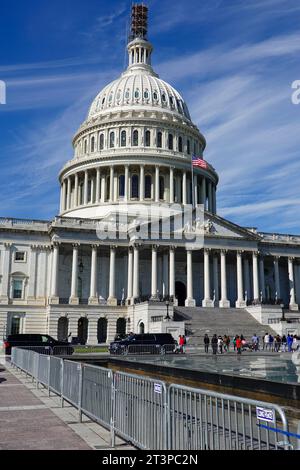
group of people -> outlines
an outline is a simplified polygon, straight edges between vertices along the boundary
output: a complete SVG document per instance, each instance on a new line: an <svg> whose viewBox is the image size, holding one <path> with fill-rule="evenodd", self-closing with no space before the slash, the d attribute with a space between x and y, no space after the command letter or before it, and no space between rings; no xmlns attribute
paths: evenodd
<svg viewBox="0 0 300 470"><path fill-rule="evenodd" d="M216 334L210 339L206 333L204 336L204 345L205 353L209 353L209 345L211 345L213 354L217 354L218 351L221 354L229 352L231 343L234 351L238 354L241 354L243 350L258 351L260 348L260 342L259 338L255 333L252 337L250 343L245 339L243 335L237 335L232 339L227 335L221 336ZM281 336L279 334L274 336L268 333L263 336L262 347L263 350L275 352L294 352L300 350L300 339L295 335L290 334Z"/></svg>

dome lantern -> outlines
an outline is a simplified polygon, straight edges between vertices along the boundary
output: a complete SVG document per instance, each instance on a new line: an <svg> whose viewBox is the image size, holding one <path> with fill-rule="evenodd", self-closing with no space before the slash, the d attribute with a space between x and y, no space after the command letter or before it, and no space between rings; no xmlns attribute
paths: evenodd
<svg viewBox="0 0 300 470"><path fill-rule="evenodd" d="M146 65L151 66L151 54L153 49L151 44L147 41L148 23L148 8L143 4L136 4L132 6L131 25L131 32L129 38L129 43L127 47L129 56L129 67L135 66Z"/></svg>

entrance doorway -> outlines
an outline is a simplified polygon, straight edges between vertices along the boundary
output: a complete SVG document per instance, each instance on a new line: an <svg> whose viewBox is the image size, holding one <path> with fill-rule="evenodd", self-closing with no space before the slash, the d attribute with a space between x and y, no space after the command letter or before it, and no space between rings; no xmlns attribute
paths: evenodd
<svg viewBox="0 0 300 470"><path fill-rule="evenodd" d="M125 318L120 318L117 320L116 329L116 333L119 335L125 335L126 333L126 322Z"/></svg>
<svg viewBox="0 0 300 470"><path fill-rule="evenodd" d="M107 321L105 318L101 318L98 320L97 331L97 339L98 343L106 343L107 337Z"/></svg>
<svg viewBox="0 0 300 470"><path fill-rule="evenodd" d="M13 335L20 334L24 333L24 326L25 314L23 313L8 313L7 320L7 325L5 329L7 335Z"/></svg>
<svg viewBox="0 0 300 470"><path fill-rule="evenodd" d="M140 322L138 329L139 327L139 334L144 334L145 332L145 327L143 322Z"/></svg>
<svg viewBox="0 0 300 470"><path fill-rule="evenodd" d="M183 306L185 305L186 295L186 287L184 283L180 281L176 281L175 286L175 295L178 300L178 306Z"/></svg>
<svg viewBox="0 0 300 470"><path fill-rule="evenodd" d="M78 339L80 344L86 344L88 335L88 319L84 317L81 317L78 321Z"/></svg>
<svg viewBox="0 0 300 470"><path fill-rule="evenodd" d="M67 341L68 339L68 318L64 317L60 317L62 318L59 318L58 322L57 337L59 341Z"/></svg>

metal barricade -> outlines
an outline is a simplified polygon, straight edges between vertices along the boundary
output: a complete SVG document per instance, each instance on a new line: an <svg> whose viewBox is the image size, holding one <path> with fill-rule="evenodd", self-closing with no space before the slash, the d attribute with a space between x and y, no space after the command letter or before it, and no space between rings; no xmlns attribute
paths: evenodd
<svg viewBox="0 0 300 470"><path fill-rule="evenodd" d="M82 372L82 385L81 406L82 412L83 412L96 421L101 423L106 427L110 427L112 412L112 395L113 373L111 370L91 365L83 365Z"/></svg>
<svg viewBox="0 0 300 470"><path fill-rule="evenodd" d="M50 357L49 355L39 354L38 363L37 383L40 383L49 388L50 367Z"/></svg>
<svg viewBox="0 0 300 470"><path fill-rule="evenodd" d="M60 395L62 391L62 372L63 368L62 364L63 360L59 358L51 356L50 359L50 368L49 385L49 389L56 393Z"/></svg>
<svg viewBox="0 0 300 470"><path fill-rule="evenodd" d="M19 349L31 351L37 352L37 353L45 355L51 355L52 353L52 348L49 346L24 346L22 347L18 346Z"/></svg>
<svg viewBox="0 0 300 470"><path fill-rule="evenodd" d="M153 380L146 377L128 374L120 372L114 372L114 381L113 400L114 400L112 425L117 434L131 442L138 447L142 449L167 449L167 410L166 405L167 393L165 383L158 380Z"/></svg>
<svg viewBox="0 0 300 470"><path fill-rule="evenodd" d="M78 408L80 401L81 375L81 371L82 367L80 363L68 361L69 360L64 360L63 369L63 377L62 398L69 402Z"/></svg>
<svg viewBox="0 0 300 470"><path fill-rule="evenodd" d="M64 356L68 356L73 354L74 352L74 348L71 346L54 346L52 349L52 355L57 356L61 355Z"/></svg>
<svg viewBox="0 0 300 470"><path fill-rule="evenodd" d="M261 402L245 398L176 385L170 385L168 392L169 419L168 428L168 445L170 450L253 450L288 449L291 444L285 434L283 439L281 435L288 432L287 420L283 411L280 407L274 404ZM264 409L268 415L274 418L271 425L257 418L257 412L259 408Z"/></svg>

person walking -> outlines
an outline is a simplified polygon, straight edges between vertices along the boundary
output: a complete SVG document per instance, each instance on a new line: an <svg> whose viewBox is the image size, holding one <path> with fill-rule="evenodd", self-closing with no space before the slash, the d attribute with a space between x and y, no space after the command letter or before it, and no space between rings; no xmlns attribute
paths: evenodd
<svg viewBox="0 0 300 470"><path fill-rule="evenodd" d="M183 335L179 335L179 342L178 340L179 348L179 353L182 353L183 355L184 351L184 337Z"/></svg>
<svg viewBox="0 0 300 470"><path fill-rule="evenodd" d="M272 334L270 334L269 337L269 349L272 353L274 350L274 338Z"/></svg>
<svg viewBox="0 0 300 470"><path fill-rule="evenodd" d="M252 338L252 350L257 351L258 349L259 339L257 335L255 334L257 333L255 333Z"/></svg>
<svg viewBox="0 0 300 470"><path fill-rule="evenodd" d="M267 350L269 346L269 340L270 338L268 333L266 333L263 339L263 350L264 350L268 351Z"/></svg>
<svg viewBox="0 0 300 470"><path fill-rule="evenodd" d="M233 341L234 351L236 351L236 340L238 336L239 335L235 335L235 338L234 336Z"/></svg>
<svg viewBox="0 0 300 470"><path fill-rule="evenodd" d="M292 335L288 334L287 339L288 352L291 352L292 350L292 345L293 339Z"/></svg>
<svg viewBox="0 0 300 470"><path fill-rule="evenodd" d="M216 354L217 352L218 343L218 339L216 334L214 334L211 340L211 343L213 354Z"/></svg>
<svg viewBox="0 0 300 470"><path fill-rule="evenodd" d="M284 336L283 334L281 343L282 345L282 352L286 352L287 343L287 339L285 335Z"/></svg>
<svg viewBox="0 0 300 470"><path fill-rule="evenodd" d="M218 338L218 347L220 354L223 354L223 347L224 343L222 338L220 335Z"/></svg>
<svg viewBox="0 0 300 470"><path fill-rule="evenodd" d="M296 352L297 351L299 346L297 336L295 335L294 334L291 347L292 351L292 352Z"/></svg>
<svg viewBox="0 0 300 470"><path fill-rule="evenodd" d="M237 354L241 354L242 345L242 341L240 337L238 335L236 339L236 344Z"/></svg>
<svg viewBox="0 0 300 470"><path fill-rule="evenodd" d="M210 340L207 333L204 336L204 343L205 353L208 353L209 346L210 342Z"/></svg>

